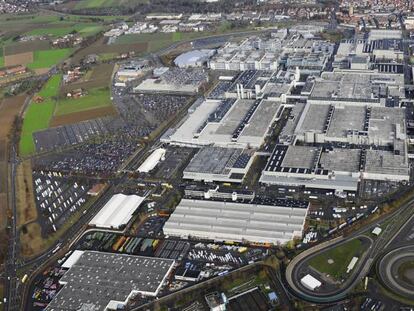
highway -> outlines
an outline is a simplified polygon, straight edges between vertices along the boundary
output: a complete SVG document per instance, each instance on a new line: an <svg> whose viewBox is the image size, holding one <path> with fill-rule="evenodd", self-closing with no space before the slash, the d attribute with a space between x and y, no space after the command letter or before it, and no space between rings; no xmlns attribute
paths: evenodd
<svg viewBox="0 0 414 311"><path fill-rule="evenodd" d="M341 300L346 297L349 292L367 275L376 259L380 254L394 239L398 234L403 226L411 221L412 214L412 206L414 203L414 199L411 200L392 213L364 227L345 238L341 237L324 243L311 248L296 256L287 267L285 276L288 284L293 295L308 301L319 303L329 303ZM361 237L367 237L367 235L373 228L388 221L389 222L381 234L371 245L367 250L363 258L360 259L351 276L338 288L329 292L313 292L304 288L301 284L298 276L302 265L306 264L308 259L315 255L344 243L353 239Z"/></svg>
<svg viewBox="0 0 414 311"><path fill-rule="evenodd" d="M12 144L9 163L10 179L10 183L11 187L9 193L9 206L12 210L12 214L9 234L10 234L8 246L8 251L5 268L5 275L6 279L5 286L5 296L7 300L5 303L5 310L7 311L18 310L19 302L19 291L18 293L19 281L17 275L17 261L19 258L19 232L17 226L16 194L16 189L15 185L16 177L16 170L18 163L18 161L14 144Z"/></svg>

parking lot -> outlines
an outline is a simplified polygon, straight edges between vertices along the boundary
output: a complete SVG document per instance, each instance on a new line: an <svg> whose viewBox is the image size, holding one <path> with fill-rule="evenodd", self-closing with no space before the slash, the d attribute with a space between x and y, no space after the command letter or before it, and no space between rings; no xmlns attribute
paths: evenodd
<svg viewBox="0 0 414 311"><path fill-rule="evenodd" d="M150 236L154 237L161 236L162 232L162 229L167 219L166 217L162 217L153 215L147 218L139 227L137 232L138 236Z"/></svg>
<svg viewBox="0 0 414 311"><path fill-rule="evenodd" d="M166 150L165 159L159 163L155 169L150 174L156 178L165 179L169 179L177 177L178 173L182 174L183 168L184 170L185 164L189 162L196 149L190 148L169 146Z"/></svg>
<svg viewBox="0 0 414 311"><path fill-rule="evenodd" d="M119 167L128 157L132 155L139 146L138 141L131 137L119 135L102 140L92 141L77 146L70 150L64 152L47 155L41 158L35 160L35 166L39 169L51 169L63 172L74 172L87 175L105 175L110 173L116 171Z"/></svg>
<svg viewBox="0 0 414 311"><path fill-rule="evenodd" d="M35 281L33 292L31 297L32 301L31 310L36 311L40 311L44 309L56 295L61 288L62 287L59 283L60 278L63 276L66 270L59 267L55 267L49 268Z"/></svg>
<svg viewBox="0 0 414 311"><path fill-rule="evenodd" d="M112 130L112 125L115 119L111 117L107 117L105 118L100 118L68 125L51 128L34 133L34 140L36 148L36 151L41 152L59 149L85 142L94 137L106 134Z"/></svg>
<svg viewBox="0 0 414 311"><path fill-rule="evenodd" d="M53 172L39 171L33 173L33 177L35 194L35 200L39 216L40 214L39 221L42 225L42 233L45 237L49 233L58 230L67 221L69 217L83 206L87 201L88 197L87 192L90 189L88 185L73 181L59 173Z"/></svg>

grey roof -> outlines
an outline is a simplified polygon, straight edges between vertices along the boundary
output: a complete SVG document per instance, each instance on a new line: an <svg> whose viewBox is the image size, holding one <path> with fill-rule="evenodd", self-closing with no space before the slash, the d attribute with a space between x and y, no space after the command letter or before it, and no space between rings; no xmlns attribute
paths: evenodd
<svg viewBox="0 0 414 311"><path fill-rule="evenodd" d="M89 251L85 251L76 263L63 276L60 281L64 285L45 310L52 311L56 311L77 310L85 305L89 305L93 306L98 310L104 310L111 300L122 302L126 301L131 293L141 293L147 295L156 295L165 278L174 264L174 260L166 259L137 256Z"/></svg>
<svg viewBox="0 0 414 311"><path fill-rule="evenodd" d="M178 206L165 225L164 230L165 234L185 236L192 236L209 239L231 240L238 241L246 240L254 242L284 243L294 238L294 236L301 235L305 218L307 213L307 208L299 208L293 207L249 204L228 202L183 199Z"/></svg>

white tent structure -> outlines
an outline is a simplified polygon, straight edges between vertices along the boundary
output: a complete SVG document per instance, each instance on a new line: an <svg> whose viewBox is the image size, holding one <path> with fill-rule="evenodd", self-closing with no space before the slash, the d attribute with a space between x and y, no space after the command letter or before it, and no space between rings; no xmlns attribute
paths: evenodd
<svg viewBox="0 0 414 311"><path fill-rule="evenodd" d="M300 281L302 285L308 289L313 291L321 286L322 284L321 282L309 274L305 275Z"/></svg>
<svg viewBox="0 0 414 311"><path fill-rule="evenodd" d="M118 229L122 226L127 224L131 218L136 209L140 206L145 199L145 197L141 197L136 195L132 195L116 194L111 198L92 220L88 225L104 228L109 228Z"/></svg>
<svg viewBox="0 0 414 311"><path fill-rule="evenodd" d="M153 152L143 163L138 169L137 171L143 173L147 173L154 169L159 162L161 160L164 158L166 151L165 149L161 148L154 150Z"/></svg>

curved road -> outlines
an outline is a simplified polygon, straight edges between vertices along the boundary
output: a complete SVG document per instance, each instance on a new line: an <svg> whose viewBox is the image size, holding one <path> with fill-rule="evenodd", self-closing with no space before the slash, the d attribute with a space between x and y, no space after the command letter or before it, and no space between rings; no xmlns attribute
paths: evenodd
<svg viewBox="0 0 414 311"><path fill-rule="evenodd" d="M381 260L378 267L379 274L384 284L392 291L408 298L414 298L414 286L403 281L399 279L398 270L399 266L403 263L407 261L414 261L414 245L405 246L399 247L387 253Z"/></svg>
<svg viewBox="0 0 414 311"><path fill-rule="evenodd" d="M320 303L325 303L338 301L344 298L368 273L375 259L394 239L400 232L405 225L410 223L412 216L412 206L414 203L414 199L412 199L397 210L377 221L355 232L346 238L342 237L337 238L318 245L303 252L293 259L287 268L285 276L288 284L294 295L308 301ZM390 221L379 237L374 241L368 249L363 258L360 259L354 272L350 277L343 285L335 291L327 292L323 293L319 292L312 292L304 288L297 277L302 265L306 263L309 258L316 253L328 250L353 239L360 237L369 232L375 227L389 220Z"/></svg>

